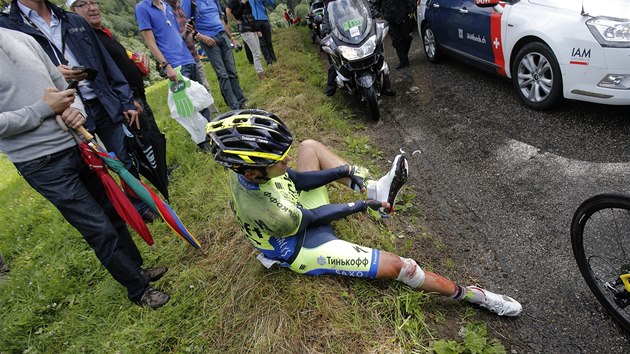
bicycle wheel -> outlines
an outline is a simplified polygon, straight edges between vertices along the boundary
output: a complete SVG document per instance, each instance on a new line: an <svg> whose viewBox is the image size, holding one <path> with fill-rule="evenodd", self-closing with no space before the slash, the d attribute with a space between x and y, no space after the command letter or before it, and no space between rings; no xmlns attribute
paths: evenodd
<svg viewBox="0 0 630 354"><path fill-rule="evenodd" d="M583 202L575 212L571 226L571 236L573 252L581 273L592 292L607 311L626 331L630 332L630 294L624 287L619 275L630 273L630 196L618 194L601 194L590 198Z"/></svg>

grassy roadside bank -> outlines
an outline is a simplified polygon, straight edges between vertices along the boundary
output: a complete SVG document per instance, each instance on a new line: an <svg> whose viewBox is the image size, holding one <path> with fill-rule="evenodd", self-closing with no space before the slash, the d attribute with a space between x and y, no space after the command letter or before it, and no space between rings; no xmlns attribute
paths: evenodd
<svg viewBox="0 0 630 354"><path fill-rule="evenodd" d="M159 249L153 253L138 236L136 242L143 253L146 265L166 265L170 272L155 285L172 295L171 303L156 311L140 308L126 301L124 289L113 280L100 265L78 233L68 225L49 203L32 191L4 158L0 159L0 250L13 271L0 279L0 353L35 352L206 353L222 352L283 353L328 352L332 353L395 352L502 352L502 345L487 337L484 324L470 320L474 309L460 305L455 312L462 312L455 318L441 307L444 303L395 283L335 277L305 277L283 270L265 270L255 258L256 254L239 233L227 202L228 194L224 171L207 155L200 153L183 128L170 118L166 104L166 84L162 82L148 89L149 101L168 140L168 162L180 165L172 174L171 204L187 227L202 243L205 254L195 251L180 240L162 222L150 226ZM303 27L278 30L273 41L280 61L267 69L269 79L259 82L243 51L236 54L241 82L251 107L260 107L276 113L290 126L298 142L307 138L315 138L330 146L343 157L366 166L379 175L387 166L386 157L361 133L372 127L362 125L338 96L332 100L324 96L325 68ZM355 215L334 225L343 239L403 254L411 241L390 228L390 221L375 221L364 215ZM334 187L330 191L332 200L355 201L359 197L346 189ZM221 111L226 111L212 69L207 65L214 96ZM464 336L452 341L458 331ZM456 328L445 333L442 328Z"/></svg>

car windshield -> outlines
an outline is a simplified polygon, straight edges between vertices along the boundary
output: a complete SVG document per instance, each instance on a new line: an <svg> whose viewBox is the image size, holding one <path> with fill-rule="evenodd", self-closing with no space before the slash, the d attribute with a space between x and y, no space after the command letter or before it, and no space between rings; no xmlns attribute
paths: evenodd
<svg viewBox="0 0 630 354"><path fill-rule="evenodd" d="M609 16L613 17L626 19L630 19L630 2L627 0L608 0L604 1L600 0L584 0L584 12L592 16Z"/></svg>
<svg viewBox="0 0 630 354"><path fill-rule="evenodd" d="M584 13L594 17L603 16L626 19L630 19L630 1L626 0L544 0L528 0L532 3L553 8L566 9L580 14L584 9Z"/></svg>
<svg viewBox="0 0 630 354"><path fill-rule="evenodd" d="M345 42L352 44L357 44L362 42L369 33L372 25L371 13L367 2L363 0L338 0L329 2L328 9L331 27L333 28L333 34Z"/></svg>

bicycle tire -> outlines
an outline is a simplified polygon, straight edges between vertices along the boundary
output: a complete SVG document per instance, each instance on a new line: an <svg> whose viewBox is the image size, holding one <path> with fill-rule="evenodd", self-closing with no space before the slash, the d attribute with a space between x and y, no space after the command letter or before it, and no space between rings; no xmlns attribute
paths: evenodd
<svg viewBox="0 0 630 354"><path fill-rule="evenodd" d="M622 327L626 331L630 333L630 306L624 308L617 304L613 290L607 285L615 284L621 271L627 272L630 265L630 195L608 193L594 196L583 202L577 209L573 217L571 225L571 239L574 256L581 273L591 291L604 308ZM622 292L623 297L630 297L625 288ZM602 254L593 254L594 251Z"/></svg>

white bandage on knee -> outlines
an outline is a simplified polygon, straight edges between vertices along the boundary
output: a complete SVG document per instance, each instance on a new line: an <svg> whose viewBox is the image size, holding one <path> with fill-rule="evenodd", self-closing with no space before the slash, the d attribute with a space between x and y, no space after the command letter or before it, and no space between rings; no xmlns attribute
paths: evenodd
<svg viewBox="0 0 630 354"><path fill-rule="evenodd" d="M401 270L396 280L400 281L414 288L420 287L423 283L425 279L425 273L417 264L413 259L409 259L401 257L402 265Z"/></svg>

